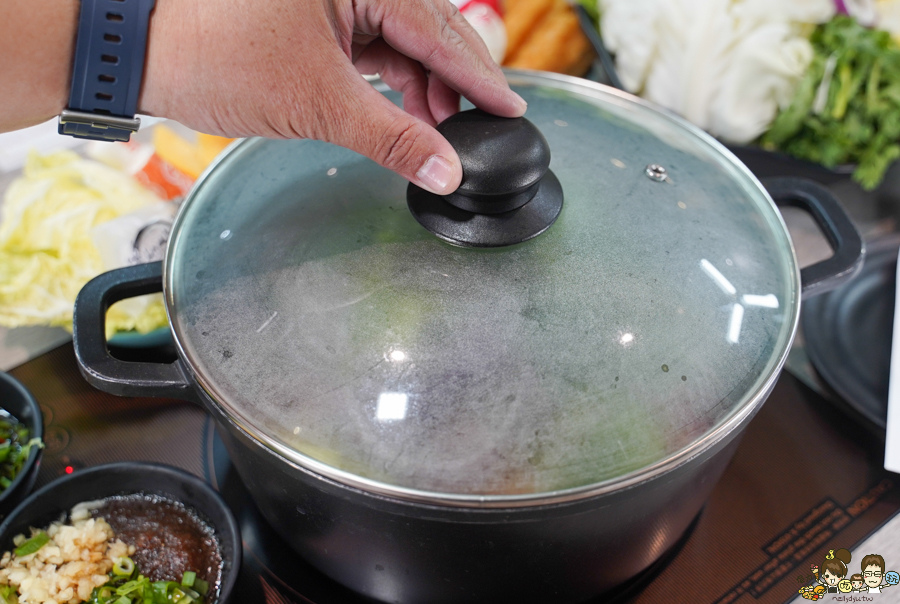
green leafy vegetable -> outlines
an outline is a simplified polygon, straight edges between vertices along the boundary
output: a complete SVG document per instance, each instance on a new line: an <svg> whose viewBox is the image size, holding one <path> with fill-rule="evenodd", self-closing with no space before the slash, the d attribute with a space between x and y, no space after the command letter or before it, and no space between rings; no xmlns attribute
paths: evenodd
<svg viewBox="0 0 900 604"><path fill-rule="evenodd" d="M21 423L4 409L0 409L0 491L7 489L21 470L33 447L44 447L39 439L29 439L29 429Z"/></svg>
<svg viewBox="0 0 900 604"><path fill-rule="evenodd" d="M849 17L840 16L816 29L811 38L815 56L790 105L781 111L761 141L763 148L782 151L791 155L833 167L842 164L857 164L853 177L864 189L871 190L879 185L889 164L900 157L900 49L887 32L865 28Z"/></svg>

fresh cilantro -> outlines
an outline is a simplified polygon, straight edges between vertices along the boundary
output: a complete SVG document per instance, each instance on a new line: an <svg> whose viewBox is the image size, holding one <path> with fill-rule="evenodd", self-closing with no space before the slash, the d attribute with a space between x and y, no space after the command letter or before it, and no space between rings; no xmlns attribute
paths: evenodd
<svg viewBox="0 0 900 604"><path fill-rule="evenodd" d="M810 39L816 54L804 78L800 83L790 106L781 111L768 131L760 141L764 148L783 151L791 155L833 167L842 164L855 164L854 179L867 191L878 187L889 165L900 156L900 48L887 32L865 28L849 17L840 16L825 24L818 26Z"/></svg>

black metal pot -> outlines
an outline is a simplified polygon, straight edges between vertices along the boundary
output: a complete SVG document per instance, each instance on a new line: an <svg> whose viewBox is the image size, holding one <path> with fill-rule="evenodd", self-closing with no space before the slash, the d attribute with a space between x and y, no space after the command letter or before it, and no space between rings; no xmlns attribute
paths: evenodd
<svg viewBox="0 0 900 604"><path fill-rule="evenodd" d="M759 183L726 151L693 128L627 97L574 79L530 74L509 75L542 129L561 162L552 165L567 201L542 184L548 168L518 172L504 192L532 197L518 208L493 214L478 204L498 204L483 182L465 200L433 198L411 187L408 202L417 221L455 248L434 238L396 206L405 187L391 174L324 143L247 141L236 147L200 181L176 221L166 261L102 274L82 289L75 306L75 347L82 373L93 386L118 395L174 397L197 402L212 414L236 467L261 511L290 545L326 574L361 593L388 602L579 602L612 588L648 567L674 544L697 514L733 454L743 430L769 394L780 372L796 328L800 299L850 279L862 263L863 245L856 231L827 190L803 181L782 178L766 185L778 203L805 206L836 248L833 258L799 272L784 225ZM108 356L104 335L105 310L118 299L164 290L180 359L171 365L125 363ZM623 129L616 157L588 164L594 172L619 169L594 203L595 177L571 165L604 141L587 135L595 121ZM630 168L648 152L665 167ZM375 292L357 296L356 283L376 284ZM480 160L458 146L464 165ZM510 223L518 234L514 242L504 240ZM515 146L541 158L528 143Z"/></svg>

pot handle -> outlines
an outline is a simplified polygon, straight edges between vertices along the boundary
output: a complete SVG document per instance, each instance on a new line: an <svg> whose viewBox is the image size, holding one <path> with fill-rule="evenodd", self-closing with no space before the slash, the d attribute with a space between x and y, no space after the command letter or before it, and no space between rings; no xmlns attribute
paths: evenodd
<svg viewBox="0 0 900 604"><path fill-rule="evenodd" d="M110 305L123 299L162 291L162 261L126 267L101 274L86 284L76 298L73 320L73 338L75 352L81 373L90 384L100 390L119 396L146 396L181 399L199 403L191 380L180 359L171 364L121 361L111 356L108 351L105 330L106 314Z"/></svg>
<svg viewBox="0 0 900 604"><path fill-rule="evenodd" d="M817 183L806 179L790 177L762 179L763 184L777 205L801 208L809 213L824 234L834 252L831 257L801 270L801 297L806 298L830 291L852 279L862 267L865 254L865 247L861 236L844 209L830 191Z"/></svg>

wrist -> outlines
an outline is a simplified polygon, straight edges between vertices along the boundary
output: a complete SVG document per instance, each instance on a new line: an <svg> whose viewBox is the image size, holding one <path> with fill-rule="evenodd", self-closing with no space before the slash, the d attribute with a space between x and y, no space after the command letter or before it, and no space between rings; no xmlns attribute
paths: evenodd
<svg viewBox="0 0 900 604"><path fill-rule="evenodd" d="M194 32L185 36L180 31L182 24L192 21L191 14L195 9L192 3L180 3L176 0L157 0L155 9L151 17L145 63L138 104L138 112L142 114L177 119L176 115L171 115L170 102L177 97L179 74L186 72L186 64L194 59L188 48L191 42L200 36L200 32Z"/></svg>
<svg viewBox="0 0 900 604"><path fill-rule="evenodd" d="M79 7L79 0L1 0L0 5L0 56L7 58L0 62L0 89L4 90L0 104L0 131L12 130L38 124L53 118L67 105Z"/></svg>

